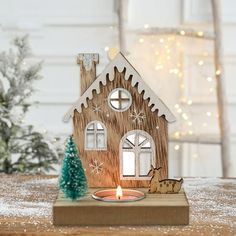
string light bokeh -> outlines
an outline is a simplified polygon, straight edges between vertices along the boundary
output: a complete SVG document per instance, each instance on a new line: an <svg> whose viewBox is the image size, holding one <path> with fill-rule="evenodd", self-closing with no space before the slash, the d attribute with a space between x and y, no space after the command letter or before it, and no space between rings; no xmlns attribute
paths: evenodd
<svg viewBox="0 0 236 236"><path fill-rule="evenodd" d="M174 151L179 152L183 146L181 140L192 140L196 145L200 145L197 142L200 136L205 136L218 130L218 116L216 103L215 75L221 74L220 69L214 69L213 52L214 54L213 46L214 40L202 40L205 35L203 31L197 31L193 37L186 37L190 34L183 29L174 34L168 35L154 34L146 35L130 33L127 37L127 42L129 54L128 57L142 76L145 81L154 89L157 94L168 106L176 116L177 120L174 124L170 125L169 131L172 142L176 141L173 147ZM109 58L112 59L118 52L118 46L105 46L104 50L107 52ZM199 153L195 153L191 155L194 160L199 157ZM147 22L143 27L144 30L150 28ZM208 100L208 106L202 104Z"/></svg>

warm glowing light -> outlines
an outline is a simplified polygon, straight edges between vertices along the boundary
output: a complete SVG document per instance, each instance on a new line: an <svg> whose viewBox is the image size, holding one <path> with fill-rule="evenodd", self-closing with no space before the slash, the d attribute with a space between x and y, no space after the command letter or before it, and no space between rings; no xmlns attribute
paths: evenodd
<svg viewBox="0 0 236 236"><path fill-rule="evenodd" d="M163 65L156 65L155 68L155 70L158 70L163 69Z"/></svg>
<svg viewBox="0 0 236 236"><path fill-rule="evenodd" d="M203 127L207 127L207 123L203 123L202 125Z"/></svg>
<svg viewBox="0 0 236 236"><path fill-rule="evenodd" d="M173 71L174 74L178 74L179 71L176 67Z"/></svg>
<svg viewBox="0 0 236 236"><path fill-rule="evenodd" d="M201 66L205 63L204 62L203 60L199 60L198 63L199 66Z"/></svg>
<svg viewBox="0 0 236 236"><path fill-rule="evenodd" d="M177 67L181 67L181 63L177 63Z"/></svg>
<svg viewBox="0 0 236 236"><path fill-rule="evenodd" d="M216 69L216 75L220 75L221 73L222 72L218 69L217 71Z"/></svg>
<svg viewBox="0 0 236 236"><path fill-rule="evenodd" d="M182 78L183 77L183 73L179 72L178 75L179 78Z"/></svg>
<svg viewBox="0 0 236 236"><path fill-rule="evenodd" d="M184 120L188 120L188 117L186 113L183 113L182 116Z"/></svg>
<svg viewBox="0 0 236 236"><path fill-rule="evenodd" d="M194 153L196 154L193 154L193 158L196 159L198 158L198 154Z"/></svg>
<svg viewBox="0 0 236 236"><path fill-rule="evenodd" d="M174 132L176 133L174 134L176 138L179 138L180 136L180 132L176 131L178 132Z"/></svg>
<svg viewBox="0 0 236 236"><path fill-rule="evenodd" d="M175 108L178 109L180 107L179 104L175 104Z"/></svg>
<svg viewBox="0 0 236 236"><path fill-rule="evenodd" d="M212 82L213 78L212 80L212 77L207 77L207 81L210 82Z"/></svg>
<svg viewBox="0 0 236 236"><path fill-rule="evenodd" d="M189 126L192 126L192 122L190 120L188 123Z"/></svg>
<svg viewBox="0 0 236 236"><path fill-rule="evenodd" d="M174 149L177 150L181 149L180 148L180 146L179 145L175 145Z"/></svg>
<svg viewBox="0 0 236 236"><path fill-rule="evenodd" d="M192 135L194 133L192 132L194 131L190 130L188 131L189 135Z"/></svg>
<svg viewBox="0 0 236 236"><path fill-rule="evenodd" d="M188 100L187 103L188 105L192 105L193 101L192 103L192 100Z"/></svg>
<svg viewBox="0 0 236 236"><path fill-rule="evenodd" d="M117 199L121 199L122 195L123 197L123 192L121 186L119 185L116 190L116 197Z"/></svg>
<svg viewBox="0 0 236 236"><path fill-rule="evenodd" d="M160 38L159 42L162 43L164 43L164 39L162 38Z"/></svg>
<svg viewBox="0 0 236 236"><path fill-rule="evenodd" d="M210 93L214 92L214 88L210 88L209 91Z"/></svg>
<svg viewBox="0 0 236 236"><path fill-rule="evenodd" d="M146 29L149 28L149 24L144 24L144 28Z"/></svg>
<svg viewBox="0 0 236 236"><path fill-rule="evenodd" d="M182 111L182 109L180 108L176 111L179 113L183 112Z"/></svg>
<svg viewBox="0 0 236 236"><path fill-rule="evenodd" d="M172 74L178 74L179 70L176 68L172 69L170 69L169 72L170 74L174 73Z"/></svg>
<svg viewBox="0 0 236 236"><path fill-rule="evenodd" d="M119 49L117 48L110 48L107 53L108 54L108 58L111 60L115 58L115 56L119 53Z"/></svg>
<svg viewBox="0 0 236 236"><path fill-rule="evenodd" d="M109 49L109 47L107 46L103 49L107 52Z"/></svg>
<svg viewBox="0 0 236 236"><path fill-rule="evenodd" d="M185 35L185 31L183 30L181 30L180 33L183 37Z"/></svg>
<svg viewBox="0 0 236 236"><path fill-rule="evenodd" d="M206 111L206 115L210 117L212 114L212 113L208 111L207 113Z"/></svg>
<svg viewBox="0 0 236 236"><path fill-rule="evenodd" d="M144 41L143 37L142 39L141 37L139 40L139 43L143 43Z"/></svg>
<svg viewBox="0 0 236 236"><path fill-rule="evenodd" d="M200 31L198 33L197 31L197 36L202 37L204 36L204 32Z"/></svg>

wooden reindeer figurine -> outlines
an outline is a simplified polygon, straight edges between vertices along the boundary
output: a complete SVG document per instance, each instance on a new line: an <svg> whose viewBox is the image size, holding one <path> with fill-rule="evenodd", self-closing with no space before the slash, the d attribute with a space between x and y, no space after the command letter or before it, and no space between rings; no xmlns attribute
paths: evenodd
<svg viewBox="0 0 236 236"><path fill-rule="evenodd" d="M160 180L160 171L161 167L157 168L155 168L152 166L151 165L151 170L149 171L148 176L151 177L149 193L171 193L177 193L180 191L183 181L182 177L180 180L172 179L166 179Z"/></svg>

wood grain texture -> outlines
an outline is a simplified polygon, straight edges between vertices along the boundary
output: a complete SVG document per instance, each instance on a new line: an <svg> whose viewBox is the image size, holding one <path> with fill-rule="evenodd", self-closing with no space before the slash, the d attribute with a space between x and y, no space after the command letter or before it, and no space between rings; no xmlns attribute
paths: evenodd
<svg viewBox="0 0 236 236"><path fill-rule="evenodd" d="M64 116L63 120L66 122L72 117L74 116L74 109L81 113L83 105L87 109L88 105L87 101L93 99L94 90L95 91L100 94L100 86L102 83L105 87L108 81L106 76L109 75L109 81L113 81L116 78L114 68L116 67L120 73L126 68L126 72L123 78L127 81L131 77L131 85L137 87L139 94L143 93L144 100L148 100L149 102L148 104L152 112L158 111L158 115L159 117L164 115L166 120L171 123L177 120L174 115L170 110L164 103L157 95L154 91L155 89L151 89L145 82L140 75L136 70L125 57L122 53L118 53L115 57L106 67L100 75L99 74L92 84L84 93L70 108Z"/></svg>
<svg viewBox="0 0 236 236"><path fill-rule="evenodd" d="M136 32L142 35L176 35L182 37L186 37L202 39L207 40L213 40L215 39L215 35L211 31L192 29L194 28L184 28L166 27L148 27L150 28L136 30Z"/></svg>
<svg viewBox="0 0 236 236"><path fill-rule="evenodd" d="M167 194L178 193L181 189L183 181L183 179L182 178L178 180L174 179L161 179L160 176L161 167L157 168L155 168L152 166L151 165L151 170L149 171L148 176L151 176L150 186L149 193L154 193Z"/></svg>
<svg viewBox="0 0 236 236"><path fill-rule="evenodd" d="M0 215L0 236L6 236L20 235L29 236L43 236L82 235L90 236L95 235L105 236L103 235L124 236L130 235L134 236L141 235L147 236L180 235L186 236L193 235L222 235L227 236L236 235L236 229L235 225L236 219L235 209L236 187L236 179L204 178L185 178L184 183L190 206L190 223L186 226L135 226L97 227L93 226L89 227L83 227L75 226L71 227L59 226L54 226L53 223L52 211L53 203L56 199L58 194L57 176L15 174L11 175L0 174L0 192L1 206ZM44 214L40 216L34 213L27 215L28 209L44 212ZM10 208L5 212L6 207ZM7 214L9 211L11 215Z"/></svg>
<svg viewBox="0 0 236 236"><path fill-rule="evenodd" d="M82 112L80 113L76 111L73 118L74 128L74 137L78 147L83 164L86 170L86 174L88 181L90 187L108 187L120 185L124 187L147 187L150 181L124 180L120 181L119 151L120 139L129 131L138 129L139 130L143 130L150 134L153 139L155 144L156 162L157 166L163 166L162 178L167 178L168 172L167 162L168 148L168 124L164 117L158 117L157 112L158 111L152 112L150 107L148 107L148 99L144 101L143 98L143 92L139 94L136 86L132 87L130 82L131 76L129 80L124 80L125 72L125 68L122 73L115 69L115 79L111 82L107 77L107 83L105 87L100 84L101 93L97 94L94 90L93 98L87 101L88 103L88 108L82 107ZM87 124L94 120L101 121L107 128L107 151L88 151L84 150L84 146L85 128ZM107 102L107 98L112 89L120 87L125 88L131 93L133 102L131 106L127 111L121 112L116 112L110 108ZM142 111L146 114L146 118L142 123L133 122L129 115L135 110ZM98 163L103 163L102 167L102 171L97 174L91 172L90 163L97 159ZM93 106L97 105L101 107L101 112L93 112ZM155 129L158 125L159 129Z"/></svg>
<svg viewBox="0 0 236 236"><path fill-rule="evenodd" d="M139 201L122 203L113 203L97 201L91 198L91 194L99 189L90 189L87 195L78 201L72 201L64 197L62 193L59 195L53 207L53 219L55 225L101 225L105 226L110 225L179 225L185 225L189 223L189 205L184 191L183 190L178 194L167 194L163 195L155 194L147 194L145 198ZM137 189L141 191L146 192L146 189Z"/></svg>
<svg viewBox="0 0 236 236"><path fill-rule="evenodd" d="M96 76L96 64L97 64L99 60L98 58L98 54L82 53L84 54L79 54L78 58L77 59L77 64L81 65L80 66L80 94L82 95L92 83L95 80Z"/></svg>
<svg viewBox="0 0 236 236"><path fill-rule="evenodd" d="M221 153L222 173L223 177L227 177L234 176L234 172L230 154L230 126L228 114L228 107L225 76L224 65L224 52L223 48L222 29L222 18L221 20L222 14L220 0L212 0L211 3L212 3L213 23L215 34L214 49L214 53L216 84L217 102L219 119L218 117L221 139Z"/></svg>
<svg viewBox="0 0 236 236"><path fill-rule="evenodd" d="M125 34L126 36L125 22L127 18L128 6L128 1L124 1L121 0L117 1L118 7L117 11L118 17L118 24L119 42L119 47L121 52L126 55L128 52L126 46L126 39Z"/></svg>

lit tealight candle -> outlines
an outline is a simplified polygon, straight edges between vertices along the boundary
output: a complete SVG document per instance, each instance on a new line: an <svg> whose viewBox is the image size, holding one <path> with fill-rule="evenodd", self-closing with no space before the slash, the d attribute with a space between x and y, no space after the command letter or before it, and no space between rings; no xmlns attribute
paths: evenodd
<svg viewBox="0 0 236 236"><path fill-rule="evenodd" d="M123 192L121 186L119 185L116 190L116 198L120 200L123 195Z"/></svg>
<svg viewBox="0 0 236 236"><path fill-rule="evenodd" d="M142 192L138 190L126 189L123 190L120 185L115 189L109 189L99 190L95 192L92 196L95 200L98 200L106 202L128 202L137 201L142 199L145 198L145 194Z"/></svg>

